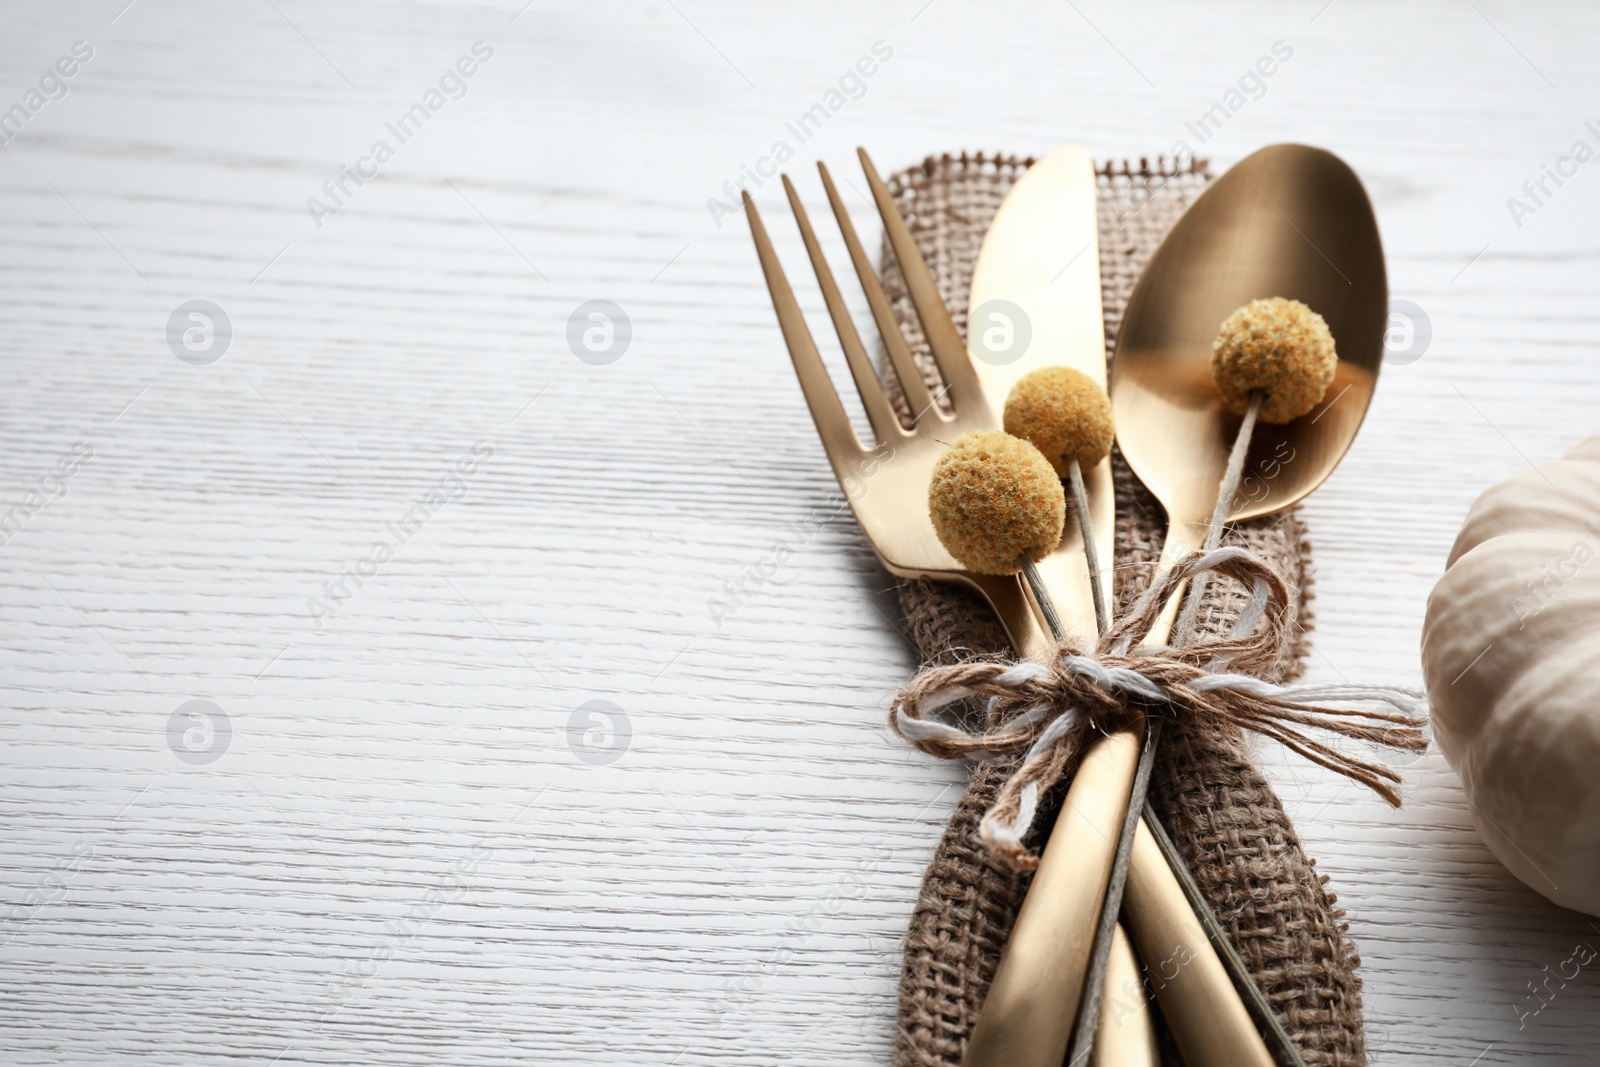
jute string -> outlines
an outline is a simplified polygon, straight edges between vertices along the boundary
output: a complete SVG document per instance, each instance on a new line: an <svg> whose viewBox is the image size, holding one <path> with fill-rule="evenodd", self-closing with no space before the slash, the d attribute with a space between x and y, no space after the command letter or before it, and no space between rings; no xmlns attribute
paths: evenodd
<svg viewBox="0 0 1600 1067"><path fill-rule="evenodd" d="M1203 729L1244 728L1277 741L1311 761L1364 784L1398 808L1398 774L1389 767L1349 755L1305 732L1314 728L1350 739L1419 753L1426 748L1423 696L1412 689L1357 685L1273 684L1257 676L1275 661L1292 620L1290 591L1277 573L1241 547L1225 547L1183 557L1093 646L1069 636L1049 664L975 662L933 667L922 672L896 696L891 708L891 727L919 750L944 759L969 759L1023 752L1021 763L1001 787L979 826L979 836L999 861L1016 870L1033 870L1039 857L1022 843L1037 813L1041 792L1063 777L1093 731L1107 732L1128 723L1130 710L1178 716ZM1180 646L1140 647L1165 605L1191 578L1214 571L1251 588L1251 599L1230 635ZM985 726L974 731L936 717L940 711L972 698L984 700ZM1316 701L1376 704L1378 709L1321 707Z"/></svg>

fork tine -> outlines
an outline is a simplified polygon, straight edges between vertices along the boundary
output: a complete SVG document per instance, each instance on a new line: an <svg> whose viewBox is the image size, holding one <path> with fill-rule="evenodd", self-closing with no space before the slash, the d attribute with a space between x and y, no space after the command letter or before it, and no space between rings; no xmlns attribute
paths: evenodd
<svg viewBox="0 0 1600 1067"><path fill-rule="evenodd" d="M858 278L867 298L879 332L915 423L921 416L935 407L932 396L893 315L891 307L874 268L860 241L847 211L825 164L819 160L818 168L833 211L842 232Z"/></svg>
<svg viewBox="0 0 1600 1067"><path fill-rule="evenodd" d="M865 451L836 393L751 196L746 189L743 199L753 238L778 320L805 398L825 450L837 472L845 462L859 462Z"/></svg>
<svg viewBox="0 0 1600 1067"><path fill-rule="evenodd" d="M903 436L904 432L876 374L811 225L806 211L793 184L785 173L782 180L825 301L869 421L878 442L890 441Z"/></svg>
<svg viewBox="0 0 1600 1067"><path fill-rule="evenodd" d="M937 288L931 271L915 246L903 217L864 148L858 148L858 153L892 248L936 363L948 387L954 406L959 410L966 406L982 403L982 392L967 349Z"/></svg>

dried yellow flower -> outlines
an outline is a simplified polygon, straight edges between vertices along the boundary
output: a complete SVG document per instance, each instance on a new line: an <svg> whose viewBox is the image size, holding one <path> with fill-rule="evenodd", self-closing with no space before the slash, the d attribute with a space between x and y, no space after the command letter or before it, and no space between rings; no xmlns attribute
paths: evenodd
<svg viewBox="0 0 1600 1067"><path fill-rule="evenodd" d="M1227 405L1238 414L1246 413L1253 390L1265 392L1259 418L1268 423L1283 424L1308 413L1320 402L1335 375L1337 356L1333 337L1323 317L1299 301L1276 297L1253 301L1233 312L1223 323L1213 344L1212 367L1214 379Z"/></svg>
<svg viewBox="0 0 1600 1067"><path fill-rule="evenodd" d="M1005 432L1035 444L1060 476L1067 476L1071 460L1076 459L1084 471L1097 466L1110 452L1114 437L1111 404L1104 390L1085 373L1063 366L1049 366L1032 371L1016 382L1005 403L1003 418Z"/></svg>
<svg viewBox="0 0 1600 1067"><path fill-rule="evenodd" d="M1029 442L996 430L963 434L936 462L929 487L929 513L939 538L947 550L971 572L983 574L1012 574L1020 570L1023 555L1037 562L1049 554L1061 540L1065 514L1065 499L1060 479L1042 453Z"/></svg>

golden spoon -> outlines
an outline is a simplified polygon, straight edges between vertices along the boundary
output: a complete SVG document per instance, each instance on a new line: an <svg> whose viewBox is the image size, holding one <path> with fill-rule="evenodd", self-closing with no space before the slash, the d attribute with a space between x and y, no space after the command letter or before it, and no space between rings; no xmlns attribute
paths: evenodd
<svg viewBox="0 0 1600 1067"><path fill-rule="evenodd" d="M1381 364L1387 317L1387 283L1381 243L1370 202L1356 174L1331 152L1301 145L1274 145L1254 153L1217 180L1181 218L1147 265L1126 310L1112 367L1111 390L1119 445L1129 464L1167 512L1169 527L1161 567L1203 543L1229 451L1242 419L1225 408L1212 379L1211 346L1219 326L1235 309L1257 298L1279 296L1302 301L1324 317L1337 342L1339 359L1335 380L1316 409L1289 424L1257 426L1245 462L1243 485L1228 509L1229 523L1275 513L1299 501L1324 482L1347 451L1367 411ZM1169 605L1169 620L1177 611L1176 597Z"/></svg>
<svg viewBox="0 0 1600 1067"><path fill-rule="evenodd" d="M1304 146L1279 144L1254 153L1217 180L1182 217L1146 266L1125 313L1112 366L1110 387L1120 448L1131 467L1166 510L1169 526L1160 567L1204 544L1241 417L1225 409L1211 374L1211 347L1219 326L1235 309L1257 298L1275 296L1299 300L1323 315L1337 343L1339 360L1334 380L1318 407L1292 423L1255 427L1238 491L1220 512L1230 523L1266 515L1293 505L1325 481L1348 449L1370 403L1381 361L1387 320L1387 286L1382 248L1370 202L1353 170L1329 152ZM1190 1037L1182 1051L1190 1065L1259 1062L1266 1050L1239 1029L1237 1016L1219 1011L1172 1027ZM1167 640L1181 599L1175 595L1149 637L1153 643ZM1141 954L1160 953L1159 931L1133 929ZM1284 1040L1269 1012L1256 1022ZM1251 988L1253 1007L1264 1012L1259 992Z"/></svg>

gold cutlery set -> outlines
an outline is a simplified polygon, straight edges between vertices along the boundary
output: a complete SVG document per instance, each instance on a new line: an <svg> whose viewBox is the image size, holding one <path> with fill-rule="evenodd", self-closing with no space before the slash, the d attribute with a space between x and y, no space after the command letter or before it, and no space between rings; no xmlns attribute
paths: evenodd
<svg viewBox="0 0 1600 1067"><path fill-rule="evenodd" d="M1374 391L1388 317L1384 260L1372 209L1357 177L1342 161L1320 149L1278 144L1251 155L1211 185L1176 224L1145 268L1122 320L1108 382L1100 274L1096 173L1087 150L1066 145L1033 164L1014 185L993 220L974 268L968 305L974 317L993 310L1021 341L1010 352L964 342L889 190L862 150L869 189L943 385L929 389L826 167L819 164L822 183L911 418L898 415L861 339L794 185L784 176L785 190L875 441L862 444L835 390L751 196L745 193L746 212L781 330L827 456L874 551L892 574L965 585L987 601L1021 659L1048 666L1059 653L1054 626L1092 641L1103 627L1095 604L1111 604L1116 511L1110 458L1081 471L1087 521L1067 520L1059 545L1035 564L1031 576L979 574L959 563L941 542L929 514L929 479L950 442L969 432L1000 430L1002 409L1018 380L1043 367L1069 367L1110 392L1118 448L1169 517L1160 571L1221 538L1222 526L1288 508L1325 481L1349 447ZM1160 1064L1155 1020L1148 996L1102 999L1101 989L1142 989L1143 968L1177 958L1182 964L1152 989L1161 1019L1188 1067L1291 1067L1302 1062L1143 798L1160 724L1156 713L1094 737L1077 763L964 1056L967 1067ZM1238 307L1275 295L1294 299L1321 314L1339 347L1334 381L1311 412L1286 424L1254 426L1255 406L1228 469L1241 418L1222 403L1212 376L1212 345L1220 324ZM1186 642L1194 611L1174 635L1181 595L1173 595L1143 641L1149 647ZM1250 494L1235 492L1242 469L1252 474ZM1086 563L1086 546L1101 563L1097 574Z"/></svg>

